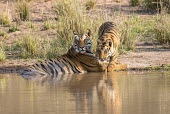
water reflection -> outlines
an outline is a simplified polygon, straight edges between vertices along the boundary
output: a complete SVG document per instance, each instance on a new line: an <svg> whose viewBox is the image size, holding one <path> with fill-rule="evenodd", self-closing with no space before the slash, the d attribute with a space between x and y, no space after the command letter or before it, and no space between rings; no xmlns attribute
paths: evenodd
<svg viewBox="0 0 170 114"><path fill-rule="evenodd" d="M27 80L21 77L17 74L0 74L0 113L5 114L10 114L8 113L17 114L21 113L36 114L55 114L59 113L66 114L82 114L80 113L89 114L144 114L142 113L149 114L147 113L161 114L168 113L170 110L168 107L170 104L170 72L116 72L107 74L103 73L92 73L80 74L68 75L60 76L56 78L45 78L39 79Z"/></svg>

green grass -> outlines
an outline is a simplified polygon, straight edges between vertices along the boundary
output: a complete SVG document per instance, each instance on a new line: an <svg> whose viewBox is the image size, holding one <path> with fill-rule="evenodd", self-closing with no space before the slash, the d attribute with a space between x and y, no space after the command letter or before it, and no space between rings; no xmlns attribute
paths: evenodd
<svg viewBox="0 0 170 114"><path fill-rule="evenodd" d="M3 37L7 36L7 33L3 31L0 31L0 36L4 36Z"/></svg>
<svg viewBox="0 0 170 114"><path fill-rule="evenodd" d="M0 61L4 61L6 58L6 56L3 45L2 46L2 41L0 44Z"/></svg>
<svg viewBox="0 0 170 114"><path fill-rule="evenodd" d="M122 20L122 24L120 28L121 38L121 46L120 46L121 48L120 49L127 51L135 49L135 46L136 44L139 40L145 31L143 24L144 24L144 21L137 16L133 15L131 16L130 16Z"/></svg>
<svg viewBox="0 0 170 114"><path fill-rule="evenodd" d="M35 27L36 27L34 23L30 22L26 24L26 27L33 29L35 29Z"/></svg>
<svg viewBox="0 0 170 114"><path fill-rule="evenodd" d="M17 14L18 13L20 19L24 21L25 21L29 20L30 16L29 11L29 7L27 2L23 1L18 1L17 3L16 10Z"/></svg>
<svg viewBox="0 0 170 114"><path fill-rule="evenodd" d="M145 67L144 70L170 70L170 64L166 64L166 65L159 66L155 66Z"/></svg>
<svg viewBox="0 0 170 114"><path fill-rule="evenodd" d="M96 0L88 0L85 4L86 10L90 10L95 8L96 4Z"/></svg>
<svg viewBox="0 0 170 114"><path fill-rule="evenodd" d="M6 55L3 49L0 49L0 61L4 61L6 59Z"/></svg>
<svg viewBox="0 0 170 114"><path fill-rule="evenodd" d="M5 12L4 14L3 12L1 16L0 14L0 24L5 25L10 25L12 21L11 17L9 13Z"/></svg>
<svg viewBox="0 0 170 114"><path fill-rule="evenodd" d="M24 58L32 57L35 57L37 55L38 49L38 42L36 37L30 34L27 34L23 39L23 41L21 43L21 47L22 47L24 51L24 56L23 54Z"/></svg>
<svg viewBox="0 0 170 114"><path fill-rule="evenodd" d="M20 31L20 27L19 29L18 25L14 25L10 27L8 32L10 33L11 32Z"/></svg>
<svg viewBox="0 0 170 114"><path fill-rule="evenodd" d="M140 5L140 0L130 0L130 2L132 6L136 6Z"/></svg>
<svg viewBox="0 0 170 114"><path fill-rule="evenodd" d="M160 16L158 17L160 18L156 19L156 23L157 23L154 27L154 31L153 31L155 35L155 39L161 44L165 44L169 45L170 43L170 16Z"/></svg>
<svg viewBox="0 0 170 114"><path fill-rule="evenodd" d="M45 21L43 26L43 30L54 29L55 27L54 23L53 22L48 20L49 21Z"/></svg>

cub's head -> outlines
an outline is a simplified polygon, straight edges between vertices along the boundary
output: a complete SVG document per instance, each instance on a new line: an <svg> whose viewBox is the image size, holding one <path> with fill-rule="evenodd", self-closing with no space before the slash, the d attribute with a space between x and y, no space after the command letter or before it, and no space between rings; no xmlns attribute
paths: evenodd
<svg viewBox="0 0 170 114"><path fill-rule="evenodd" d="M73 32L74 36L74 41L73 46L74 50L78 53L92 53L92 43L90 39L91 31L89 30L87 30L86 33L82 34L78 34L75 32Z"/></svg>
<svg viewBox="0 0 170 114"><path fill-rule="evenodd" d="M97 43L96 54L96 58L99 60L103 62L109 62L112 56L113 57L115 53L115 51L116 51L114 47L115 47L113 42L111 38L100 38L102 39L98 39Z"/></svg>

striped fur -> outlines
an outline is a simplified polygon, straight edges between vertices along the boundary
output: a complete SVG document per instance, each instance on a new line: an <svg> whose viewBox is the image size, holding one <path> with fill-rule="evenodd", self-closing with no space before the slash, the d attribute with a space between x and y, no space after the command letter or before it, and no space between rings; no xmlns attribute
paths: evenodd
<svg viewBox="0 0 170 114"><path fill-rule="evenodd" d="M97 41L96 55L96 59L97 58L99 62L104 63L114 64L116 61L118 54L118 49L120 42L120 36L118 30L118 29L114 23L112 22L106 22L102 24L99 29L98 33L99 37Z"/></svg>
<svg viewBox="0 0 170 114"><path fill-rule="evenodd" d="M86 34L79 35L74 33L75 35L75 39L73 45L68 51L67 53L61 56L51 59L40 62L37 63L28 67L21 75L24 76L50 76L48 75L55 77L59 75L65 74L80 73L95 71L98 71L97 62L95 56L92 52L91 49L92 51L91 45L92 47L91 40L88 38L90 37L89 32Z"/></svg>

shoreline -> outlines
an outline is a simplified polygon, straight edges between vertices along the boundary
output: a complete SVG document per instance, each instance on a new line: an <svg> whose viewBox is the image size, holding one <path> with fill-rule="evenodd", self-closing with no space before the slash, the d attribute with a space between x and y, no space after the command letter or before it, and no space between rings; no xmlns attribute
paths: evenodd
<svg viewBox="0 0 170 114"><path fill-rule="evenodd" d="M22 62L16 62L16 60L12 60L14 61L10 61L8 64L7 60L5 63L4 61L2 66L2 64L0 66L0 74L11 73L20 73L28 66L33 64L34 62L35 64L35 60L32 60L25 62L26 61ZM165 64L160 66L156 66L140 67L129 67L129 64L126 70L115 70L118 71L169 71L170 69L170 64ZM0 62L1 64L3 62Z"/></svg>

